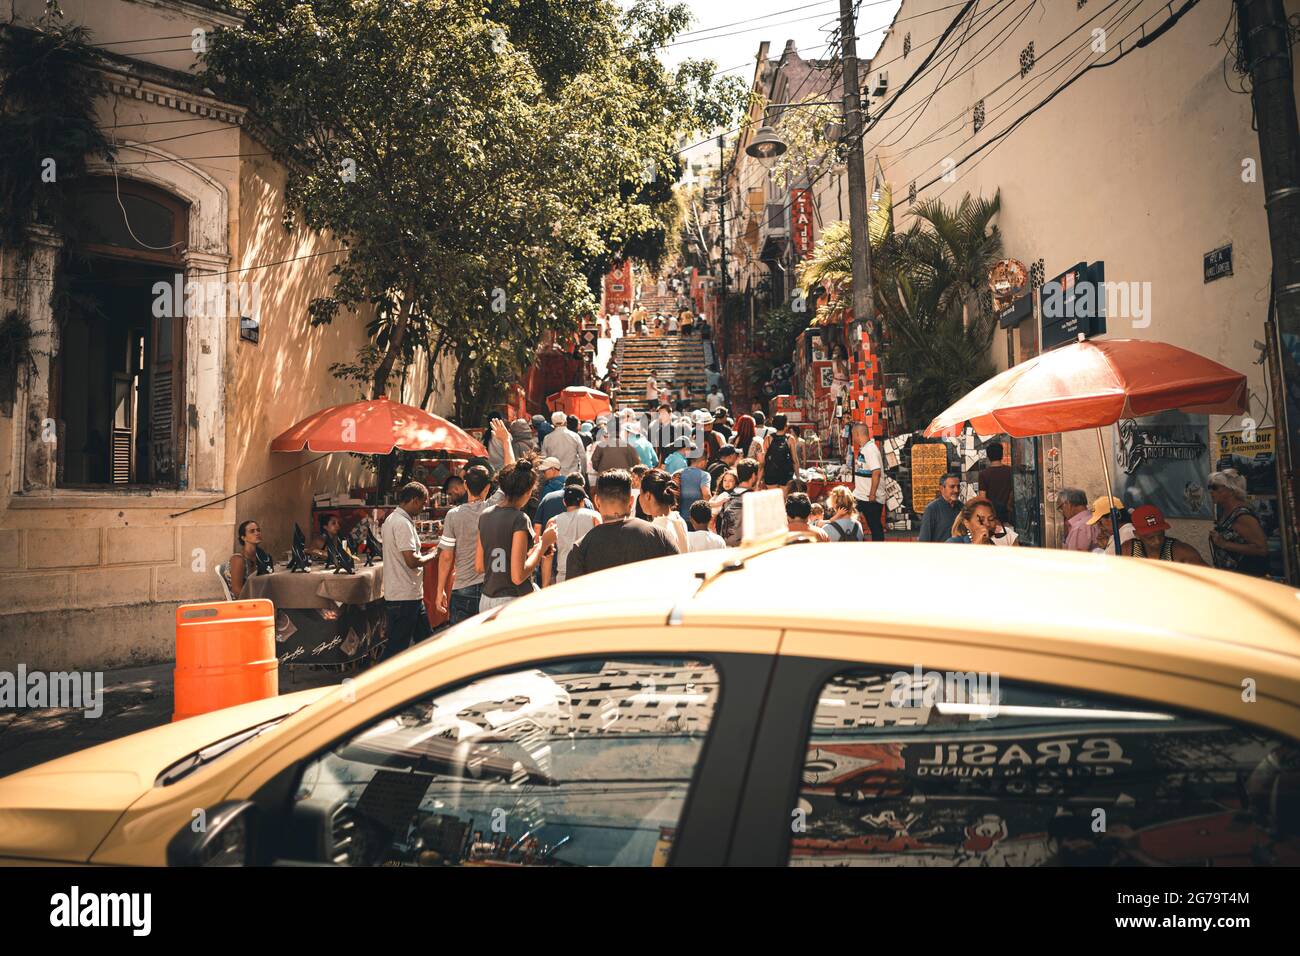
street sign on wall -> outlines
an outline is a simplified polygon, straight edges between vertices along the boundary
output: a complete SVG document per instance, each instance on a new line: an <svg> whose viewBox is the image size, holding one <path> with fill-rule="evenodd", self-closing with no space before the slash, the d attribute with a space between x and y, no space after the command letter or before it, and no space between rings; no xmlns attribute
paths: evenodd
<svg viewBox="0 0 1300 956"><path fill-rule="evenodd" d="M1203 266L1204 282L1208 283L1220 278L1233 275L1233 260L1232 245L1229 244L1205 254L1203 258Z"/></svg>

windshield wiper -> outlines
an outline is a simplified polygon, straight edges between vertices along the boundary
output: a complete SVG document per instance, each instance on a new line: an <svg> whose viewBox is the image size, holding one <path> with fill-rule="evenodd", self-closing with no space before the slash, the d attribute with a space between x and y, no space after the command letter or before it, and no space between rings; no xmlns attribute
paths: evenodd
<svg viewBox="0 0 1300 956"><path fill-rule="evenodd" d="M285 717L279 717L229 737L225 738L183 758L162 771L155 780L155 786L168 786L184 778L201 767L219 758L239 746L260 735L283 720Z"/></svg>

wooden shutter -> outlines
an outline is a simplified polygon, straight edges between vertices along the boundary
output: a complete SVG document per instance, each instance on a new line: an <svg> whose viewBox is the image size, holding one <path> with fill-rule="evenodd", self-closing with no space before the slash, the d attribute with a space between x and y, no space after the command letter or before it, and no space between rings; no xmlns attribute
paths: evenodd
<svg viewBox="0 0 1300 956"><path fill-rule="evenodd" d="M163 316L153 318L152 350L149 373L149 429L150 481L156 484L179 485L181 464L183 460L180 406L183 389L182 362L184 318Z"/></svg>

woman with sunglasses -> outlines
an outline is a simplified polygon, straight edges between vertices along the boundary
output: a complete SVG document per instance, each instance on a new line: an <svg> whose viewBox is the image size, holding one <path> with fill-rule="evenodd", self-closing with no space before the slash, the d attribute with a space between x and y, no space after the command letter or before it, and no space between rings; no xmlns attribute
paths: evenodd
<svg viewBox="0 0 1300 956"><path fill-rule="evenodd" d="M1258 517L1246 500L1246 480L1236 469L1213 472L1209 477L1208 486L1211 498L1221 516L1217 521L1209 537L1213 565L1218 568L1261 577L1266 576L1269 569L1267 536Z"/></svg>

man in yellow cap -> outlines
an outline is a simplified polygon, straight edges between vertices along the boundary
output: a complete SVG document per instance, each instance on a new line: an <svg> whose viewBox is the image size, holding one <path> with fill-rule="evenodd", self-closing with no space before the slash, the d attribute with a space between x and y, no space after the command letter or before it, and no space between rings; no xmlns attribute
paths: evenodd
<svg viewBox="0 0 1300 956"><path fill-rule="evenodd" d="M1117 553L1112 542L1113 525L1111 520L1112 506L1116 514L1116 521L1119 526L1119 537L1121 548L1135 536L1128 510L1120 499L1112 496L1100 496L1092 503L1091 510L1092 514L1087 524L1097 526L1096 543L1093 549L1093 553Z"/></svg>

